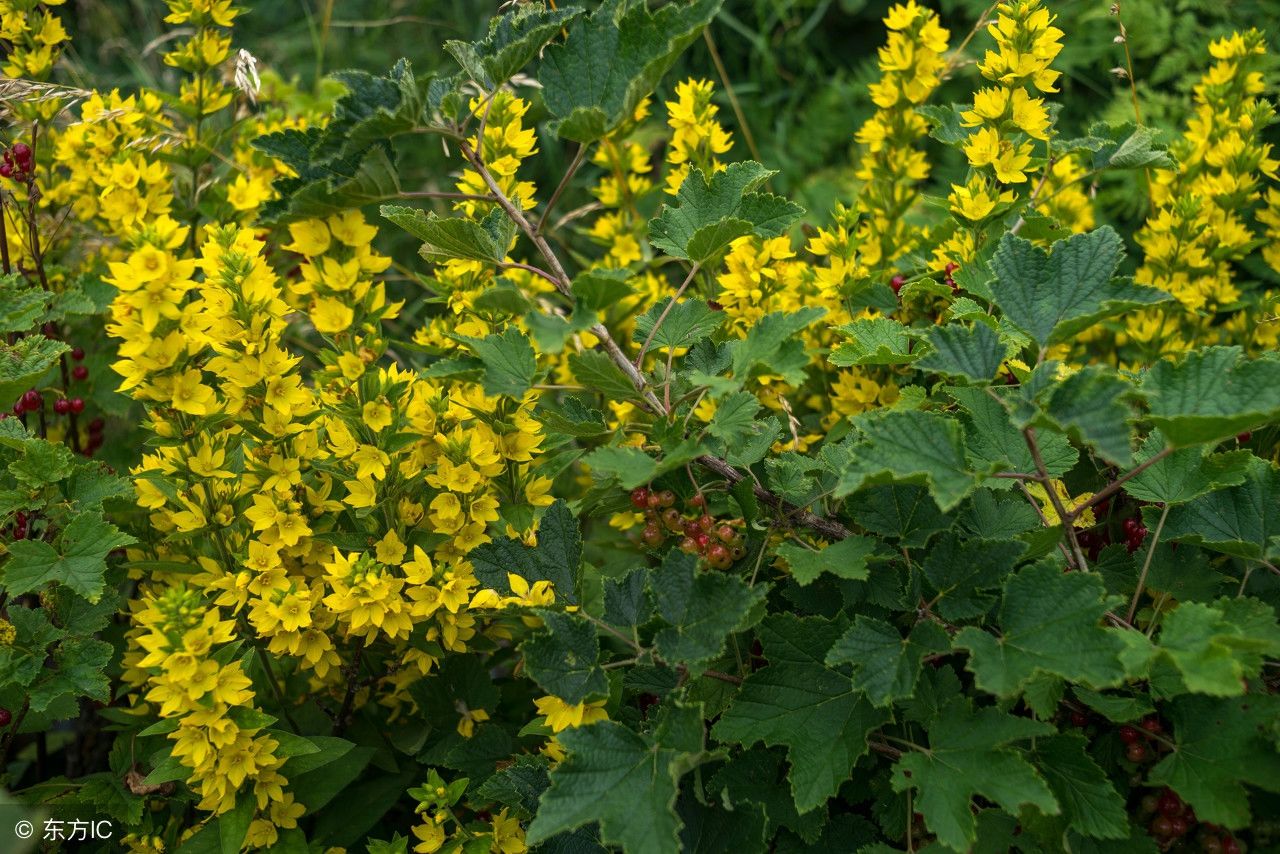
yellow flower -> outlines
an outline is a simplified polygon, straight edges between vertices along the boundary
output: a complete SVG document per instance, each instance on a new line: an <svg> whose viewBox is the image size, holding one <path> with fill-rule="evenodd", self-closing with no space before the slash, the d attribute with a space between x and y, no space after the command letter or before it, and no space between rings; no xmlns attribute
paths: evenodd
<svg viewBox="0 0 1280 854"><path fill-rule="evenodd" d="M393 420L393 409L384 398L364 404L362 412L364 423L375 433L380 432L391 424Z"/></svg>
<svg viewBox="0 0 1280 854"><path fill-rule="evenodd" d="M607 712L603 709L606 701L581 702L574 704L569 704L557 697L550 695L535 700L535 705L539 714L545 716L547 725L556 733L572 728L588 725L608 718Z"/></svg>
<svg viewBox="0 0 1280 854"><path fill-rule="evenodd" d="M399 565L406 555L406 547L394 530L389 530L377 544L375 552L378 562L389 565Z"/></svg>
<svg viewBox="0 0 1280 854"><path fill-rule="evenodd" d="M316 299L311 308L310 315L313 324L317 330L323 334L336 334L344 331L350 327L354 319L354 311L347 303L340 299L329 297L322 297Z"/></svg>
<svg viewBox="0 0 1280 854"><path fill-rule="evenodd" d="M309 219L291 223L288 227L292 242L285 245L284 249L313 258L321 255L327 251L331 242L329 229L322 220Z"/></svg>
<svg viewBox="0 0 1280 854"><path fill-rule="evenodd" d="M173 379L170 391L170 400L174 408L185 413L198 416L206 415L214 410L214 390L202 384L203 380L202 373L197 369L191 369Z"/></svg>

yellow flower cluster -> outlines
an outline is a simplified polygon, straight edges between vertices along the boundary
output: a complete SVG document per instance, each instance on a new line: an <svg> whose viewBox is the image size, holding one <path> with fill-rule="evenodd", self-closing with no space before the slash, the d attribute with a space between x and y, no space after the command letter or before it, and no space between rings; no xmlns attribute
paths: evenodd
<svg viewBox="0 0 1280 854"><path fill-rule="evenodd" d="M591 190L604 211L594 220L590 230L591 237L607 249L597 266L621 269L643 259L641 243L645 235L646 218L641 214L638 204L655 187L649 175L653 168L648 154L642 146L626 138L637 124L647 118L650 100L646 98L638 106L631 120L603 139L592 156L592 163L606 170Z"/></svg>
<svg viewBox="0 0 1280 854"><path fill-rule="evenodd" d="M1280 167L1262 133L1276 119L1272 105L1261 97L1266 85L1260 68L1265 61L1265 44L1261 31L1252 30L1216 40L1209 47L1215 61L1195 88L1195 111L1183 136L1170 147L1178 168L1155 171L1152 177L1153 212L1136 238L1145 255L1137 280L1167 290L1176 297L1178 305L1145 311L1130 318L1126 336L1150 356L1178 352L1194 342L1216 343L1222 335L1266 349L1276 344L1276 324L1258 323L1254 312L1239 312L1224 324L1214 324L1213 312L1236 309L1243 297L1232 266L1252 250L1256 236L1248 218L1262 200L1264 180L1275 181ZM1257 218L1272 237L1280 235L1280 193L1272 187ZM1274 267L1279 258L1273 245L1263 254Z"/></svg>
<svg viewBox="0 0 1280 854"><path fill-rule="evenodd" d="M675 194L693 167L699 169L707 176L725 167L717 156L726 153L732 148L732 135L715 119L719 108L712 101L714 89L711 81L688 79L678 84L675 91L676 99L665 103L668 111L668 125L673 131L667 154L667 162L671 167L666 176L666 193Z"/></svg>
<svg viewBox="0 0 1280 854"><path fill-rule="evenodd" d="M881 79L869 87L876 111L857 132L856 138L862 149L855 176L863 183L857 199L857 211L865 217L858 227L863 262L869 267L882 268L913 250L925 235L904 218L918 197L918 187L929 175L929 162L918 144L928 131L928 122L915 110L935 92L945 67L948 31L939 25L936 13L911 1L891 7L884 21L889 30L888 42L878 50Z"/></svg>
<svg viewBox="0 0 1280 854"><path fill-rule="evenodd" d="M63 6L64 0L0 0L0 39L10 44L1 69L7 77L42 81L47 79L61 53L63 44L70 39L60 18L47 7ZM35 114L44 120L50 117L58 110L57 102L48 102Z"/></svg>
<svg viewBox="0 0 1280 854"><path fill-rule="evenodd" d="M1054 18L1039 0L1014 0L999 5L996 21L987 28L996 43L996 50L987 50L977 69L996 85L976 91L971 107L961 114L961 125L976 129L962 146L971 167L979 171L964 185L953 185L950 200L952 211L965 220L977 223L1010 206L1017 195L1006 186L1027 183L1035 141L1049 141L1050 121L1045 101L1036 94L1057 92L1056 82L1060 74L1049 67L1061 49L1062 31L1052 25Z"/></svg>
<svg viewBox="0 0 1280 854"><path fill-rule="evenodd" d="M523 161L537 152L535 130L524 126L523 120L529 108L529 103L506 90L500 90L487 100L473 98L470 103L471 112L479 116L480 128L467 142L493 175L504 194L522 209L527 210L532 207L535 187L532 182L519 180L516 173ZM489 195L489 189L478 172L468 167L455 185L458 192L471 195ZM455 207L470 218L488 212L493 203L462 199Z"/></svg>

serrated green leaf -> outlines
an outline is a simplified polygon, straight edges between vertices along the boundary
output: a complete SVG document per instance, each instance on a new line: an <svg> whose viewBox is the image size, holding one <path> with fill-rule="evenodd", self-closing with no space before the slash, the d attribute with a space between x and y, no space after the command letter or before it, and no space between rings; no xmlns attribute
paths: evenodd
<svg viewBox="0 0 1280 854"><path fill-rule="evenodd" d="M1044 412L1055 424L1095 448L1100 456L1110 462L1128 467L1132 461L1128 421L1133 414L1123 400L1132 390L1129 384L1109 368L1101 366L1087 366L1072 374L1051 390L1044 405Z"/></svg>
<svg viewBox="0 0 1280 854"><path fill-rule="evenodd" d="M560 137L584 143L596 141L632 118L636 108L680 55L717 13L721 0L697 0L689 4L663 6L652 14L644 5L610 0L586 17L579 17L571 26L566 40L545 50L538 80L548 110L555 119L553 129Z"/></svg>
<svg viewBox="0 0 1280 854"><path fill-rule="evenodd" d="M0 334L15 332L25 332L35 326L44 313L46 305L53 295L41 288L28 286L24 278L17 273L6 276L0 274Z"/></svg>
<svg viewBox="0 0 1280 854"><path fill-rule="evenodd" d="M826 664L833 666L850 663L854 666L853 686L864 693L874 706L888 707L896 700L910 697L914 692L923 657L928 654L948 650L951 642L945 631L935 622L923 621L912 627L906 638L891 624L859 614L852 626L833 644L826 657Z"/></svg>
<svg viewBox="0 0 1280 854"><path fill-rule="evenodd" d="M825 315L825 308L807 307L794 312L774 312L763 317L749 330L744 338L732 343L732 372L740 382L746 380L757 366L763 366L768 373L803 379L802 370L807 361L802 341L793 340L801 331ZM799 363L794 370L789 370L785 363L785 354L789 347L798 347L800 358Z"/></svg>
<svg viewBox="0 0 1280 854"><path fill-rule="evenodd" d="M875 550L876 542L872 538L853 535L815 550L789 542L781 544L776 548L776 554L786 561L794 580L803 587L811 583L825 572L845 580L864 580L868 577L867 560Z"/></svg>
<svg viewBox="0 0 1280 854"><path fill-rule="evenodd" d="M911 341L906 327L897 321L882 317L856 320L837 329L847 339L835 347L827 358L835 366L844 367L859 365L883 365L906 364L916 358L911 352Z"/></svg>
<svg viewBox="0 0 1280 854"><path fill-rule="evenodd" d="M527 64L567 25L584 12L579 8L556 9L532 3L517 5L512 11L492 17L486 38L473 42L453 40L444 42L444 48L472 79L489 91L493 90L518 72Z"/></svg>
<svg viewBox="0 0 1280 854"><path fill-rule="evenodd" d="M992 707L973 712L953 706L925 725L928 732L928 752L907 751L894 766L891 781L894 791L916 790L914 809L923 815L927 828L936 835L939 842L955 851L968 851L977 838L977 828L970 801L976 794L1000 806L1004 811L1017 816L1022 805L1030 805L1049 815L1057 815L1061 809L1047 783L1011 743L1055 732L1049 724L1012 716Z"/></svg>
<svg viewBox="0 0 1280 854"><path fill-rule="evenodd" d="M867 752L867 733L888 720L888 712L877 710L854 688L850 678L825 665L826 654L842 632L841 625L818 618L800 618L786 613L769 616L758 630L768 666L748 675L732 704L712 730L717 738L749 746L759 741L769 746L786 745L792 769L790 779L797 812L805 813L825 803L850 776L855 761Z"/></svg>
<svg viewBox="0 0 1280 854"><path fill-rule="evenodd" d="M948 532L936 540L920 567L934 593L933 600L938 613L948 620L965 620L982 616L995 602L994 590L1002 586L1011 574L1018 559L1026 549L1025 544L1011 540L1004 541L964 540Z"/></svg>
<svg viewBox="0 0 1280 854"><path fill-rule="evenodd" d="M662 474L681 467L703 454L702 446L692 440L686 440L666 451L661 459L656 459L635 447L610 446L599 448L584 457L582 462L596 472L616 478L624 489L631 489L648 483Z"/></svg>
<svg viewBox="0 0 1280 854"><path fill-rule="evenodd" d="M1165 147L1155 142L1155 132L1150 128L1127 122L1117 126L1109 126L1104 123L1096 123L1089 128L1089 134L1094 142L1087 147L1093 152L1092 168L1096 171L1107 169L1125 170L1130 169L1170 168L1176 165Z"/></svg>
<svg viewBox="0 0 1280 854"><path fill-rule="evenodd" d="M926 489L919 485L894 485L874 487L856 495L850 501L850 509L855 521L870 532L898 539L901 546L911 548L922 546L935 534L950 527L953 521L942 512Z"/></svg>
<svg viewBox="0 0 1280 854"><path fill-rule="evenodd" d="M1090 232L1077 234L1053 245L1051 253L1015 235L1007 234L1002 238L991 263L997 278L992 286L995 300L1007 317L1044 347L1070 338L1103 318L1168 299L1169 295L1155 288L1136 286L1129 282L1113 278L1124 253L1122 240L1112 227L1103 226Z"/></svg>
<svg viewBox="0 0 1280 854"><path fill-rule="evenodd" d="M0 645L0 685L25 688L35 680L44 667L48 654L49 645L64 638L67 633L62 629L54 626L43 609L12 606L7 611L7 619L14 626L15 636L11 644Z"/></svg>
<svg viewBox="0 0 1280 854"><path fill-rule="evenodd" d="M684 753L664 746L650 736L643 736L614 721L602 721L588 726L566 730L558 736L569 756L550 773L551 784L541 798L536 816L528 828L526 841L531 847L563 832L598 821L602 842L621 846L627 854L667 854L678 849L679 819L674 810L678 782L684 767Z"/></svg>
<svg viewBox="0 0 1280 854"><path fill-rule="evenodd" d="M633 295L634 290L629 283L633 274L627 269L616 270L604 268L586 270L578 274L572 281L571 291L580 306L589 310L600 312L613 307L623 300Z"/></svg>
<svg viewBox="0 0 1280 854"><path fill-rule="evenodd" d="M945 390L965 410L966 448L972 467L1029 473L1037 470L1023 434L1013 423L1004 407L983 389L950 387ZM1037 437L1041 455L1047 471L1051 477L1059 477L1074 467L1078 459L1078 453L1065 436L1055 432L1044 431Z"/></svg>
<svg viewBox="0 0 1280 854"><path fill-rule="evenodd" d="M1126 839L1129 835L1129 824L1124 802L1104 772L1086 751L1089 742L1082 736L1074 733L1036 739L1031 755L1062 808L1071 828L1085 837L1108 839Z"/></svg>
<svg viewBox="0 0 1280 854"><path fill-rule="evenodd" d="M634 339L637 344L642 344L654 329L658 319L666 312L665 317L651 340L651 347L688 347L705 338L718 329L724 318L724 314L713 310L700 300L688 299L677 303L667 311L672 298L664 298L636 319Z"/></svg>
<svg viewBox="0 0 1280 854"><path fill-rule="evenodd" d="M529 389L537 372L536 354L527 337L517 327L509 326L504 331L479 338L458 335L457 339L470 347L484 367L482 383L486 395L519 398Z"/></svg>
<svg viewBox="0 0 1280 854"><path fill-rule="evenodd" d="M950 376L960 376L976 382L987 382L994 378L1007 354L1007 347L990 327L978 322L969 327L953 323L945 326L936 326L929 330L927 338L933 350L916 362L916 368Z"/></svg>
<svg viewBox="0 0 1280 854"><path fill-rule="evenodd" d="M1270 695L1255 695L1234 699L1221 699L1191 695L1174 698L1167 712L1173 724L1174 749L1149 771L1148 780L1151 785L1167 785L1195 809L1198 820L1237 830L1250 824L1250 808L1247 784L1280 794L1280 757L1274 741L1275 721L1280 718L1280 698Z"/></svg>
<svg viewBox="0 0 1280 854"><path fill-rule="evenodd" d="M577 605L578 580L581 574L582 540L578 524L565 501L558 499L550 506L538 525L537 545L531 548L521 540L509 538L497 538L472 550L468 555L477 579L487 587L509 595L511 591L507 573L514 573L532 584L543 579L552 582L557 600Z"/></svg>
<svg viewBox="0 0 1280 854"><path fill-rule="evenodd" d="M40 335L29 335L10 344L0 339L0 400L10 402L33 385L56 364L59 356L71 349L65 342Z"/></svg>
<svg viewBox="0 0 1280 854"><path fill-rule="evenodd" d="M593 350L569 355L569 368L576 380L586 388L601 394L607 399L618 401L634 399L637 393L635 387L607 354Z"/></svg>
<svg viewBox="0 0 1280 854"><path fill-rule="evenodd" d="M59 644L54 653L51 666L44 669L39 679L30 685L27 694L31 710L38 713L47 710L59 697L68 696L74 700L86 697L102 703L110 700L110 685L105 671L114 651L110 644L93 638L71 637Z"/></svg>
<svg viewBox="0 0 1280 854"><path fill-rule="evenodd" d="M1188 353L1178 362L1159 360L1144 376L1141 388L1150 408L1150 419L1173 446L1185 446L1233 436L1280 417L1280 359L1264 358L1253 360L1243 357L1240 347L1210 347Z"/></svg>
<svg viewBox="0 0 1280 854"><path fill-rule="evenodd" d="M1217 696L1236 696L1246 692L1245 679L1254 679L1259 675L1265 659L1280 656L1280 625L1272 608L1256 599L1223 599L1211 605L1197 602L1183 602L1162 620L1157 654L1167 657L1178 670L1187 689L1196 693Z"/></svg>
<svg viewBox="0 0 1280 854"><path fill-rule="evenodd" d="M1162 504L1183 504L1217 489L1241 485L1248 475L1249 461L1253 456L1246 450L1212 454L1208 446L1176 449L1126 482L1123 489L1136 500ZM1135 458L1137 464L1144 463L1165 449L1166 445L1161 436L1154 432L1145 441Z"/></svg>
<svg viewBox="0 0 1280 854"><path fill-rule="evenodd" d="M55 583L65 585L91 602L96 602L104 589L105 558L112 550L135 542L134 538L123 533L95 513L81 513L73 518L58 536L54 544L39 540L24 540L13 542L9 547L10 560L3 566L3 584L11 596L38 591L46 584Z"/></svg>
<svg viewBox="0 0 1280 854"><path fill-rule="evenodd" d="M437 262L450 259L474 260L495 264L501 263L507 254L515 235L516 224L500 209L495 207L481 222L454 216L442 217L435 213L399 205L384 204L380 208L381 215L423 242L420 254L427 260Z"/></svg>
<svg viewBox="0 0 1280 854"><path fill-rule="evenodd" d="M1183 541L1199 544L1209 549L1240 557L1258 559L1267 553L1269 541L1280 533L1280 503L1275 498L1280 495L1280 472L1275 466L1252 457L1247 475L1243 483L1206 494L1184 504L1170 507L1164 529L1164 538L1169 541Z"/></svg>
<svg viewBox="0 0 1280 854"><path fill-rule="evenodd" d="M804 209L791 201L757 190L773 173L752 160L733 163L708 177L698 168L691 169L676 195L676 204L665 205L658 215L649 222L649 237L651 244L669 255L701 264L717 256L735 240L742 236L774 237L781 234L804 213Z"/></svg>
<svg viewBox="0 0 1280 854"><path fill-rule="evenodd" d="M869 483L883 482L886 475L897 482L924 482L944 512L954 507L976 486L976 480L967 463L961 426L957 420L941 413L917 411L888 411L859 421L863 439L853 447L850 464L841 472L835 495L840 496L856 491Z"/></svg>
<svg viewBox="0 0 1280 854"><path fill-rule="evenodd" d="M538 609L537 614L543 621L546 632L537 634L525 641L521 646L526 672L544 690L569 704L581 703L590 696L609 693L605 672L598 664L600 650L596 628L586 619L578 615Z"/></svg>
<svg viewBox="0 0 1280 854"><path fill-rule="evenodd" d="M1097 689L1118 683L1126 675L1119 659L1125 644L1114 634L1099 623L1113 602L1106 596L1101 577L1085 572L1066 573L1047 561L1026 567L1006 580L1000 613L1000 638L973 626L964 628L954 639L954 646L970 650L968 666L979 688L1002 697L1015 697L1036 672L1050 673Z"/></svg>
<svg viewBox="0 0 1280 854"><path fill-rule="evenodd" d="M756 396L748 392L742 391L733 394L716 403L716 409L707 429L711 435L727 443L735 443L753 434L761 404Z"/></svg>
<svg viewBox="0 0 1280 854"><path fill-rule="evenodd" d="M696 570L696 558L671 548L660 567L651 572L649 587L658 614L668 625L655 633L654 642L659 653L668 663L683 663L695 668L721 655L729 633L747 629L761 614L760 606L767 592L767 585L750 587L736 575Z"/></svg>

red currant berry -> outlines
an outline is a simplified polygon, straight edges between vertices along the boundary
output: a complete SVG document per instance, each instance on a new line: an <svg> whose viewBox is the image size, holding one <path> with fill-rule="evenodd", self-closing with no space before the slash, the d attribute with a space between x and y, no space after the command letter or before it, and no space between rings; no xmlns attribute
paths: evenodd
<svg viewBox="0 0 1280 854"><path fill-rule="evenodd" d="M78 414L84 411L85 403L82 398L77 397L70 399L70 408L72 412Z"/></svg>
<svg viewBox="0 0 1280 854"><path fill-rule="evenodd" d="M698 547L699 551L706 551L710 544L710 539L708 535L700 532L693 537Z"/></svg>
<svg viewBox="0 0 1280 854"><path fill-rule="evenodd" d="M1178 816L1170 819L1171 829L1171 836L1180 837L1186 834L1189 829L1189 825L1185 818Z"/></svg>
<svg viewBox="0 0 1280 854"><path fill-rule="evenodd" d="M1223 847L1221 840L1214 836L1204 836L1200 842L1201 850L1207 854L1221 854Z"/></svg>
<svg viewBox="0 0 1280 854"><path fill-rule="evenodd" d="M40 410L43 404L43 399L39 391L31 388L22 395L22 403L25 410L34 412Z"/></svg>
<svg viewBox="0 0 1280 854"><path fill-rule="evenodd" d="M648 508L648 490L642 486L632 490L630 494L630 500L633 506L638 510L642 510Z"/></svg>
<svg viewBox="0 0 1280 854"><path fill-rule="evenodd" d="M699 528L701 531L709 533L715 526L715 520L708 515L704 514L696 520Z"/></svg>
<svg viewBox="0 0 1280 854"><path fill-rule="evenodd" d="M1145 760L1147 752L1144 744L1130 744L1126 749L1126 756L1129 761L1136 763L1140 763Z"/></svg>
<svg viewBox="0 0 1280 854"><path fill-rule="evenodd" d="M947 276L949 276L959 269L959 264L954 262L948 262L945 267L944 271Z"/></svg>
<svg viewBox="0 0 1280 854"><path fill-rule="evenodd" d="M1122 726L1119 730L1119 736L1126 745L1131 745L1139 742L1141 736L1138 730L1130 726Z"/></svg>
<svg viewBox="0 0 1280 854"><path fill-rule="evenodd" d="M0 727L6 727L12 722L12 713L6 708L0 708Z"/></svg>
<svg viewBox="0 0 1280 854"><path fill-rule="evenodd" d="M665 540L665 536L663 532L653 525L645 526L641 536L646 545L652 548L656 548Z"/></svg>
<svg viewBox="0 0 1280 854"><path fill-rule="evenodd" d="M746 550L744 546L740 545L733 545L730 549L730 554L733 560L736 561L741 560L746 554Z"/></svg>
<svg viewBox="0 0 1280 854"><path fill-rule="evenodd" d="M1144 814L1152 814L1156 812L1158 808L1158 796L1154 794L1148 794L1143 796L1140 802L1140 808Z"/></svg>
<svg viewBox="0 0 1280 854"><path fill-rule="evenodd" d="M68 414L71 410L70 400L64 398L57 398L54 403L53 406L55 413L63 415Z"/></svg>
<svg viewBox="0 0 1280 854"><path fill-rule="evenodd" d="M894 293L898 294L905 283L905 277L901 275L894 275L890 281L890 286Z"/></svg>
<svg viewBox="0 0 1280 854"><path fill-rule="evenodd" d="M11 150L16 163L25 168L31 166L32 156L32 150L26 143L18 142L13 145Z"/></svg>
<svg viewBox="0 0 1280 854"><path fill-rule="evenodd" d="M663 511L661 518L664 525L672 532L680 532L682 528L683 519L678 509L671 507Z"/></svg>
<svg viewBox="0 0 1280 854"><path fill-rule="evenodd" d="M698 492L686 501L690 507L700 508L705 506L705 496L700 492Z"/></svg>
<svg viewBox="0 0 1280 854"><path fill-rule="evenodd" d="M0 163L0 177L11 178L14 172L13 166L8 162Z"/></svg>
<svg viewBox="0 0 1280 854"><path fill-rule="evenodd" d="M659 493L659 502L662 507L669 508L675 504L676 496L674 492L670 490L664 490Z"/></svg>
<svg viewBox="0 0 1280 854"><path fill-rule="evenodd" d="M85 380L89 376L88 368L83 365L77 365L72 370L71 374L74 380L79 381Z"/></svg>
<svg viewBox="0 0 1280 854"><path fill-rule="evenodd" d="M1150 826L1151 834L1157 837L1170 837L1172 834L1172 828L1171 821L1167 816L1160 815L1153 820Z"/></svg>
<svg viewBox="0 0 1280 854"><path fill-rule="evenodd" d="M85 358L85 351L80 347L76 347L72 349L71 354L72 360L81 361Z"/></svg>
<svg viewBox="0 0 1280 854"><path fill-rule="evenodd" d="M1140 725L1142 729L1149 733L1158 735L1163 733L1163 727L1159 719L1153 716L1149 716L1141 721Z"/></svg>
<svg viewBox="0 0 1280 854"><path fill-rule="evenodd" d="M1243 444L1248 443L1252 439L1252 435L1251 431L1244 431L1236 436L1237 442Z"/></svg>
<svg viewBox="0 0 1280 854"><path fill-rule="evenodd" d="M1167 789L1161 793L1157 807L1160 813L1169 817L1177 816L1181 814L1184 806L1178 795L1171 790Z"/></svg>
<svg viewBox="0 0 1280 854"><path fill-rule="evenodd" d="M731 544L733 540L737 538L737 531L731 526L726 524L722 524L715 529L715 534L722 542Z"/></svg>
<svg viewBox="0 0 1280 854"><path fill-rule="evenodd" d="M88 428L91 433L96 433L100 434L103 430L105 426L105 422L101 417L95 418L89 423Z"/></svg>
<svg viewBox="0 0 1280 854"><path fill-rule="evenodd" d="M647 507L651 509L658 509L661 505L661 500L658 493L650 491L647 496L646 501Z"/></svg>
<svg viewBox="0 0 1280 854"><path fill-rule="evenodd" d="M1222 854L1241 854L1241 849L1237 840L1232 836L1228 835L1222 839Z"/></svg>
<svg viewBox="0 0 1280 854"><path fill-rule="evenodd" d="M679 548L681 551L687 554L695 554L699 552L699 546L694 538L686 536L680 541Z"/></svg>
<svg viewBox="0 0 1280 854"><path fill-rule="evenodd" d="M1088 725L1089 720L1087 715L1082 712L1074 709L1069 716L1073 725L1079 728L1082 728Z"/></svg>

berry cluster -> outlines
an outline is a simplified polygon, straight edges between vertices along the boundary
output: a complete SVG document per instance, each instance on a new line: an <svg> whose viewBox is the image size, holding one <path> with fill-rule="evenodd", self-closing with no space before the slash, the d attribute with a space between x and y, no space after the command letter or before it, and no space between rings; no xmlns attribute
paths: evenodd
<svg viewBox="0 0 1280 854"><path fill-rule="evenodd" d="M1143 820L1151 818L1147 829L1162 850L1166 850L1181 840L1198 837L1200 850L1213 854L1241 854L1243 849L1239 841L1232 835L1216 825L1198 822L1193 808L1187 804L1172 790L1165 788L1157 794L1153 793L1143 796L1140 807Z"/></svg>
<svg viewBox="0 0 1280 854"><path fill-rule="evenodd" d="M1144 541L1148 533L1147 529L1143 524L1140 516L1136 516L1124 519L1122 526L1126 539L1126 546L1128 551L1132 553L1138 550Z"/></svg>
<svg viewBox="0 0 1280 854"><path fill-rule="evenodd" d="M44 398L40 391L33 389L29 389L17 398L11 409L15 415L38 412L44 407ZM85 408L85 401L79 397L70 398L58 397L53 404L54 412L61 415L82 413Z"/></svg>
<svg viewBox="0 0 1280 854"><path fill-rule="evenodd" d="M1121 740L1126 746L1126 757L1129 761L1140 764L1144 762L1153 754L1167 752L1168 744L1156 738L1164 733L1164 726L1156 716L1148 716L1141 721L1137 727L1127 725L1119 727L1118 734Z"/></svg>
<svg viewBox="0 0 1280 854"><path fill-rule="evenodd" d="M951 288L952 292L958 292L959 289L952 275L959 269L959 264L952 262L948 262L945 267L944 272L944 283Z"/></svg>
<svg viewBox="0 0 1280 854"><path fill-rule="evenodd" d="M11 535L13 540L22 540L27 539L29 532L29 520L27 514L22 511L16 511L13 526L11 530Z"/></svg>
<svg viewBox="0 0 1280 854"><path fill-rule="evenodd" d="M34 170L33 150L27 144L19 142L3 152L0 158L0 176L24 183L32 181Z"/></svg>
<svg viewBox="0 0 1280 854"><path fill-rule="evenodd" d="M678 497L670 490L653 490L640 486L630 493L631 505L645 514L647 523L641 534L642 541L650 548L658 548L672 535L682 536L678 547L686 553L702 555L713 569L726 569L746 554L741 531L744 524L740 519L718 520L705 512L705 498L698 493L685 502L692 515L688 516L674 506Z"/></svg>

